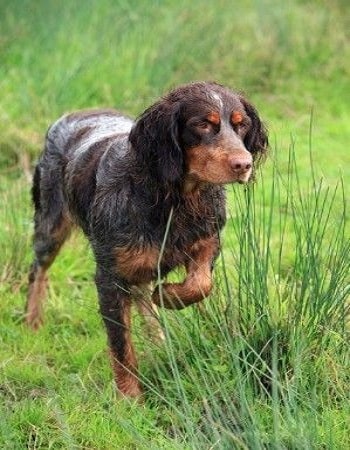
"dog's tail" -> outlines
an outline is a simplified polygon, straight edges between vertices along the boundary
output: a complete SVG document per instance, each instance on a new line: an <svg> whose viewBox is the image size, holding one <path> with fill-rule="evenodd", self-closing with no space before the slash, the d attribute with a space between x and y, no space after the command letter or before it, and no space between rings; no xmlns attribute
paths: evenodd
<svg viewBox="0 0 350 450"><path fill-rule="evenodd" d="M67 161L60 138L61 133L55 135L55 127L50 127L46 136L45 145L34 171L32 189L32 199L35 209L34 219L35 223L35 230L40 229L42 233L51 233L59 227L67 213L64 190L64 167Z"/></svg>
<svg viewBox="0 0 350 450"><path fill-rule="evenodd" d="M33 181L31 193L32 195L32 200L36 211L40 209L40 170L38 164L35 168L33 176Z"/></svg>

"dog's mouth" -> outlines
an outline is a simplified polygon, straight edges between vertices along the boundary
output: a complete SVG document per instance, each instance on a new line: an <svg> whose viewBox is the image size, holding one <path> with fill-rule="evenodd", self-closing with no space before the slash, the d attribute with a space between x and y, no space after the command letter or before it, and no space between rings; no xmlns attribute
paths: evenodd
<svg viewBox="0 0 350 450"><path fill-rule="evenodd" d="M242 172L237 178L237 175L233 181L234 184L236 182L240 184L245 184L249 182L251 178L252 174L252 170L250 168L250 170Z"/></svg>
<svg viewBox="0 0 350 450"><path fill-rule="evenodd" d="M239 184L243 184L241 185L246 184L250 181L248 180L246 181L242 180L238 180L237 183Z"/></svg>
<svg viewBox="0 0 350 450"><path fill-rule="evenodd" d="M239 184L247 184L250 180L252 176L253 171L250 169L237 174L227 173L224 175L220 174L216 177L205 178L203 177L199 177L195 174L192 173L187 175L184 182L184 192L187 193L197 190L204 186L211 185L222 185L238 183Z"/></svg>

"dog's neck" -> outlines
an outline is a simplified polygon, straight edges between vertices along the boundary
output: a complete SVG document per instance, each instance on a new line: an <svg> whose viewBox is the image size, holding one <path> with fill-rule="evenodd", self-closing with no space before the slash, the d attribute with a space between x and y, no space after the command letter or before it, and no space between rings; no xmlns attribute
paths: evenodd
<svg viewBox="0 0 350 450"><path fill-rule="evenodd" d="M195 177L190 175L186 175L183 182L182 187L182 191L184 195L192 195L196 193L198 193L204 188L208 185L205 183L199 180Z"/></svg>

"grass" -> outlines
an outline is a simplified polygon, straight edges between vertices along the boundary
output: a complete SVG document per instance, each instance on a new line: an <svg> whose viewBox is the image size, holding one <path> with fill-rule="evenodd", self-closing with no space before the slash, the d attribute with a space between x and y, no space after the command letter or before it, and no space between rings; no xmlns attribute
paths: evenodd
<svg viewBox="0 0 350 450"><path fill-rule="evenodd" d="M0 354L0 447L7 449L112 449L232 449L342 449L350 447L349 350L349 276L350 252L347 199L350 161L347 148L350 128L348 18L344 1L279 3L271 0L235 2L169 1L151 3L100 0L83 2L25 1L0 2L0 84L2 95L0 107L0 301L1 317ZM22 325L27 273L31 258L32 223L28 176L48 124L64 111L99 105L115 106L134 115L173 85L196 79L214 79L248 93L270 129L271 154L254 184L245 190L240 186L228 187L229 218L223 238L223 253L216 267L214 292L202 306L175 313L162 312L160 319L167 337L162 346L147 338L136 314L134 332L147 399L142 406L117 398L106 353L106 338L98 312L93 277L93 257L82 235L74 235L51 269L46 326L34 335Z"/></svg>

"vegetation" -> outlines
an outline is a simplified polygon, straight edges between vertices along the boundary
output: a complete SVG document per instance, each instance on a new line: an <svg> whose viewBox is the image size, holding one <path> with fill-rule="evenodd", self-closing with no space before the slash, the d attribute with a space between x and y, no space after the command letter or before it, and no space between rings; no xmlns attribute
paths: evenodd
<svg viewBox="0 0 350 450"><path fill-rule="evenodd" d="M0 1L0 302L1 318L0 351L0 447L6 449L235 449L350 449L350 362L349 343L350 246L348 225L350 105L348 29L347 2L340 0L279 2L274 0L210 1L165 0L150 3L135 0L37 1ZM228 187L229 219L223 238L224 249L217 266L215 291L202 305L180 312L162 312L160 318L167 340L160 345L146 336L136 313L134 332L141 366L140 371L146 392L143 406L119 398L115 390L106 351L106 335L99 316L93 279L94 262L86 241L79 233L73 236L51 270L46 326L34 335L23 324L27 274L31 258L32 214L30 200L30 173L48 125L65 111L94 106L113 106L135 116L161 94L177 84L198 79L212 79L245 92L257 106L270 131L271 152L255 183L245 189L241 186Z"/></svg>

